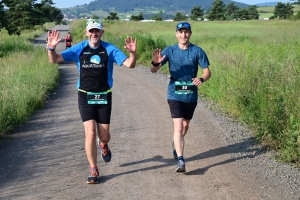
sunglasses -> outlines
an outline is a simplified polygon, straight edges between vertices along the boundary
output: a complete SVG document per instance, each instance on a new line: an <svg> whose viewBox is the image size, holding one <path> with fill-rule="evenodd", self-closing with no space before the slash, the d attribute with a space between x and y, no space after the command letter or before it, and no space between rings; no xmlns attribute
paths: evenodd
<svg viewBox="0 0 300 200"><path fill-rule="evenodd" d="M179 29L183 27L186 28L191 29L191 25L190 24L186 22L184 22L177 24L176 30L177 29Z"/></svg>

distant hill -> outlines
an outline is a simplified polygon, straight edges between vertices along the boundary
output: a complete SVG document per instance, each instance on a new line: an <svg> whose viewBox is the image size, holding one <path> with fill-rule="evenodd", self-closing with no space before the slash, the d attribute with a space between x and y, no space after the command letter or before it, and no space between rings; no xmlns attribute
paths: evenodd
<svg viewBox="0 0 300 200"><path fill-rule="evenodd" d="M120 0L94 0L87 5L88 10L102 10L108 12L113 10L117 12L128 12L133 11L136 9L142 9L149 8L161 10L168 12L177 12L190 13L191 9L196 6L200 6L205 9L206 12L212 5L213 1L213 0L200 1L198 0L166 0L162 1L144 0L132 0L128 1ZM223 0L223 3L227 5L231 2L234 2L236 6L243 7L248 7L249 5L229 0Z"/></svg>
<svg viewBox="0 0 300 200"><path fill-rule="evenodd" d="M87 4L86 4L65 9L61 9L63 13L70 18L79 17L90 15L97 13L98 17L100 12L102 17L107 17L102 13L106 13L107 16L109 12L116 12L123 15L126 13L126 15L130 15L142 12L145 18L147 18L156 14L161 10L163 13L163 18L170 18L171 16L175 16L176 12L180 12L184 14L190 14L192 9L196 6L201 6L206 13L211 6L214 0L198 1L200 0L166 0L162 1L144 0L132 0L128 1L120 0L95 0ZM249 6L248 4L240 3L235 1L227 0L223 0L223 4L227 5L232 2L237 6L241 8L245 8ZM72 17L69 16L72 15Z"/></svg>
<svg viewBox="0 0 300 200"><path fill-rule="evenodd" d="M263 6L276 6L278 2L265 2L267 3L263 3L255 4L260 7Z"/></svg>

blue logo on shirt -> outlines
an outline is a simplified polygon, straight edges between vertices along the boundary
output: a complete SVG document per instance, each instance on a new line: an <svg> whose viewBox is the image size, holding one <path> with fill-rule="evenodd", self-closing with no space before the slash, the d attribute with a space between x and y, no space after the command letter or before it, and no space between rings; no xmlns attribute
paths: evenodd
<svg viewBox="0 0 300 200"><path fill-rule="evenodd" d="M92 63L99 64L101 62L101 58L97 55L93 55L90 59L91 64Z"/></svg>

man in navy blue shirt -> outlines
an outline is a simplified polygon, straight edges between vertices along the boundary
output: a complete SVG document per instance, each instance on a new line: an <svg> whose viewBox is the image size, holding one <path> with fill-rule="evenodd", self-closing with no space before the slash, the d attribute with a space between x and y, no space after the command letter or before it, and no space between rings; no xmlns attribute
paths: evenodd
<svg viewBox="0 0 300 200"><path fill-rule="evenodd" d="M171 75L168 87L168 93L167 98L171 114L174 124L174 133L172 141L172 152L175 159L178 160L176 172L186 172L183 154L184 148L184 137L188 130L190 121L193 117L194 111L197 105L198 95L198 87L200 86L211 77L211 72L209 68L209 61L206 54L203 49L189 42L192 34L192 30L191 25L187 22L179 22L176 27L176 36L178 40L178 43L172 46L168 46L162 51L159 49L155 49L152 54L151 72L154 73L161 69L159 68L168 62L170 74ZM199 65L203 72L200 78L197 77Z"/></svg>

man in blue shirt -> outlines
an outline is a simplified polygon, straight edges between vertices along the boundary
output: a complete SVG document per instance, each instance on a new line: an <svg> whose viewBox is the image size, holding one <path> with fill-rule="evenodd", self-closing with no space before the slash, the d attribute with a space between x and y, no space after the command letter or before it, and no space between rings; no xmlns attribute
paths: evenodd
<svg viewBox="0 0 300 200"><path fill-rule="evenodd" d="M59 31L55 30L48 32L48 53L49 61L53 63L57 63L75 61L77 65L79 76L77 84L78 92L78 104L79 110L85 131L85 148L88 161L90 165L90 174L86 182L90 184L95 184L99 182L99 173L97 165L97 157L96 138L99 137L99 145L102 151L101 155L104 162L110 162L112 153L107 145L110 139L110 135L109 131L112 105L112 94L111 89L113 86L113 65L114 63L125 66L129 68L134 68L136 63L136 39L128 36L125 40L125 45L124 47L130 54L128 58L123 52L113 45L107 42L100 40L104 32L102 24L99 20L93 19L87 20L85 33L88 39L77 44L67 49L61 53L56 53L55 50L56 45L62 40L59 37Z"/></svg>
<svg viewBox="0 0 300 200"><path fill-rule="evenodd" d="M201 85L211 77L211 72L209 68L209 61L206 54L203 49L191 43L190 40L192 33L191 25L186 22L179 22L176 27L176 36L178 40L178 44L166 47L162 52L161 49L155 49L152 54L152 61L151 72L154 73L158 71L163 64L169 63L170 79L167 98L171 114L174 124L174 133L172 141L172 152L174 157L178 162L176 172L186 172L184 158L183 159L184 143L184 137L188 130L190 121L193 117L194 111L197 105L198 95L198 87ZM203 72L200 78L196 77L200 66Z"/></svg>

